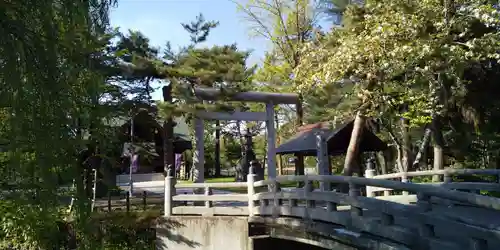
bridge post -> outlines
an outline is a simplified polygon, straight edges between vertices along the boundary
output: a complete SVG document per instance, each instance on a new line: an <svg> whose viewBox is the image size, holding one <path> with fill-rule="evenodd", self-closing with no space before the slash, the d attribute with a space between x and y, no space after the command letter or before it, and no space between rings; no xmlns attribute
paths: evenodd
<svg viewBox="0 0 500 250"><path fill-rule="evenodd" d="M172 199L176 192L175 189L175 178L171 176L167 175L165 178L164 183L164 216L171 216L172 214L173 203L173 199Z"/></svg>
<svg viewBox="0 0 500 250"><path fill-rule="evenodd" d="M253 168L251 167L250 166L249 173L247 176L247 184L248 204L248 209L249 217L252 217L254 214L254 210L255 204L254 200L255 190L254 181L256 176L253 172Z"/></svg>
<svg viewBox="0 0 500 250"><path fill-rule="evenodd" d="M409 182L408 177L405 171L401 177L401 182L406 183L408 183ZM407 191L402 191L402 195L404 196L408 196L409 194L409 192Z"/></svg>
<svg viewBox="0 0 500 250"><path fill-rule="evenodd" d="M365 177L368 178L372 178L374 177L376 172L375 169L374 164L374 160L373 158L369 158L367 164L367 166L365 172ZM369 197L375 197L375 192L371 189L374 188L370 186L366 186L366 196Z"/></svg>

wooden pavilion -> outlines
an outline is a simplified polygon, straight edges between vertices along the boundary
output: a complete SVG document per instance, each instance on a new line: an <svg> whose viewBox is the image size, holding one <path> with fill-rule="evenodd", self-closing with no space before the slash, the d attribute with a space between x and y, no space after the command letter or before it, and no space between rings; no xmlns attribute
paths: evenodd
<svg viewBox="0 0 500 250"><path fill-rule="evenodd" d="M348 148L354 123L354 121L352 120L332 129L325 123L319 123L306 125L299 128L299 132L293 136L288 140L276 148L276 153L283 155L290 154L308 156L317 156L318 154L317 149L318 135L322 136L327 146L327 154L330 156L336 156L345 154ZM375 134L365 127L361 141L359 152L372 152L387 150L387 144L380 139ZM296 174L304 174L304 169L296 169Z"/></svg>

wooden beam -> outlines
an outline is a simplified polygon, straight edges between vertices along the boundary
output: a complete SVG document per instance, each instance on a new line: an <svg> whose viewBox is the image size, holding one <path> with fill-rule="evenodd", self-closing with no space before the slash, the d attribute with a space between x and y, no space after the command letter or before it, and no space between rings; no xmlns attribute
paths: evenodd
<svg viewBox="0 0 500 250"><path fill-rule="evenodd" d="M312 124L308 124L300 126L297 129L298 132L306 131L310 131L310 130L319 128L320 129L327 129L331 128L330 122L326 121L321 122Z"/></svg>
<svg viewBox="0 0 500 250"><path fill-rule="evenodd" d="M231 113L227 112L215 112L201 111L197 111L195 115L197 117L206 120L214 120L243 121L266 121L267 117L265 112L242 112L236 111Z"/></svg>
<svg viewBox="0 0 500 250"><path fill-rule="evenodd" d="M224 96L224 94L220 89L212 88L195 88L194 91L195 95L202 100L219 100L224 98L228 98L230 100L235 101L258 102L266 103L271 102L275 104L295 104L299 103L299 95L292 93L281 93L259 92L250 91L248 92L241 92L233 94L228 94L228 96Z"/></svg>

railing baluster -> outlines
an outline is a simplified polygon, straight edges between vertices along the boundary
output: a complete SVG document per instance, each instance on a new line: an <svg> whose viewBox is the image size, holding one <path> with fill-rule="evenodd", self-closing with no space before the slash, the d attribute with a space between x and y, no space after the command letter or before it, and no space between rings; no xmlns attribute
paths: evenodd
<svg viewBox="0 0 500 250"><path fill-rule="evenodd" d="M451 183L452 181L452 179L450 173L446 172L445 174L444 172L444 175L443 179L444 183Z"/></svg>
<svg viewBox="0 0 500 250"><path fill-rule="evenodd" d="M391 214L386 213L382 213L381 216L381 221L382 225L389 226L394 224L394 216Z"/></svg>
<svg viewBox="0 0 500 250"><path fill-rule="evenodd" d="M471 238L469 241L470 249L473 250L484 250L488 249L488 245L486 240L475 238Z"/></svg>
<svg viewBox="0 0 500 250"><path fill-rule="evenodd" d="M404 174L403 172L403 176L401 178L401 182L406 183L408 182L408 177L405 172ZM402 195L404 196L408 196L409 194L409 192L407 191L402 191Z"/></svg>
<svg viewBox="0 0 500 250"><path fill-rule="evenodd" d="M212 189L209 187L205 187L205 192L205 196L208 200L205 201L205 208L211 208L212 206L212 201L209 200L211 195L212 195Z"/></svg>
<svg viewBox="0 0 500 250"><path fill-rule="evenodd" d="M280 183L276 181L274 185L274 190L272 191L276 194L280 192L281 192ZM283 202L283 200L279 198L275 198L274 203L275 206L282 206Z"/></svg>
<svg viewBox="0 0 500 250"><path fill-rule="evenodd" d="M324 190L320 190L324 192L326 192L324 191L328 192L332 191L333 187L332 183L328 181L321 181L323 184Z"/></svg>
<svg viewBox="0 0 500 250"><path fill-rule="evenodd" d="M372 178L374 177L376 173L375 166L375 161L374 159L370 157L367 162L365 173L365 178ZM375 192L373 191L373 187L369 186L366 186L366 196L369 197L375 197Z"/></svg>
<svg viewBox="0 0 500 250"><path fill-rule="evenodd" d="M315 207L314 200L309 200L308 195L309 197L308 193L313 191L314 189L312 181L306 180L305 183L304 189L306 201L306 208L313 208Z"/></svg>
<svg viewBox="0 0 500 250"><path fill-rule="evenodd" d="M247 185L248 203L248 212L250 217L254 215L254 210L255 204L254 200L255 190L254 182L256 175L255 175L251 173L247 175Z"/></svg>
<svg viewBox="0 0 500 250"><path fill-rule="evenodd" d="M327 202L327 206L326 207L327 211L331 212L333 211L337 211L337 204L334 202ZM326 187L328 192L332 192L333 186L331 182L329 181L325 181L325 187ZM336 194L331 194L334 195Z"/></svg>
<svg viewBox="0 0 500 250"><path fill-rule="evenodd" d="M365 177L368 178L373 178L375 175L375 169L367 167L367 169L365 171ZM375 192L371 190L374 188L370 186L366 186L366 196L369 197L375 197Z"/></svg>
<svg viewBox="0 0 500 250"><path fill-rule="evenodd" d="M327 211L331 212L336 211L337 211L337 204L333 202L328 202L327 205Z"/></svg>
<svg viewBox="0 0 500 250"><path fill-rule="evenodd" d="M422 212L428 212L432 210L432 206L430 198L430 196L424 193L418 193L417 196L417 205L420 209L421 207ZM433 237L434 235L434 226L432 225L427 224L424 222L419 225L419 232L420 236L425 237Z"/></svg>
<svg viewBox="0 0 500 250"><path fill-rule="evenodd" d="M357 186L354 184L355 183L349 182L349 196L354 197L358 197L359 195L359 190ZM362 216L362 208L359 208L351 205L351 213L356 216Z"/></svg>
<svg viewBox="0 0 500 250"><path fill-rule="evenodd" d="M262 205L260 206L267 207L269 206L269 200L267 199L262 199L260 203Z"/></svg>
<svg viewBox="0 0 500 250"><path fill-rule="evenodd" d="M275 180L273 180L273 182L270 187L274 195L272 210L272 216L274 217L278 217L280 212L280 208L282 204L281 198L280 200L277 196L277 195L280 191L279 182L278 182Z"/></svg>

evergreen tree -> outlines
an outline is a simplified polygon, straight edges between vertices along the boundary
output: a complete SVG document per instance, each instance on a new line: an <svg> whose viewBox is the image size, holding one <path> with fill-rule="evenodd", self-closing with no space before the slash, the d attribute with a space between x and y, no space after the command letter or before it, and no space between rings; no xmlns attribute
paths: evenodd
<svg viewBox="0 0 500 250"><path fill-rule="evenodd" d="M149 43L149 39L142 34L142 32L129 30L127 35L119 34L119 40L116 46L116 50L121 52L118 58L122 60L126 63L133 64L135 68L134 73L130 75L123 76L121 80L123 90L125 93L133 95L133 100L145 101L151 104L151 95L154 90L151 85L155 79L156 64L155 63L158 59L158 49L152 47Z"/></svg>
<svg viewBox="0 0 500 250"><path fill-rule="evenodd" d="M178 79L193 86L202 87L212 87L219 88L228 93L243 91L251 89L251 79L254 68L246 68L246 61L250 52L238 51L236 45L225 45L223 46L214 46L210 48L197 48L193 46L177 57L175 72L180 76ZM215 168L214 175L220 176L220 151L221 125L220 121L215 121ZM231 110L233 107L224 102L215 102L213 109L227 111Z"/></svg>

